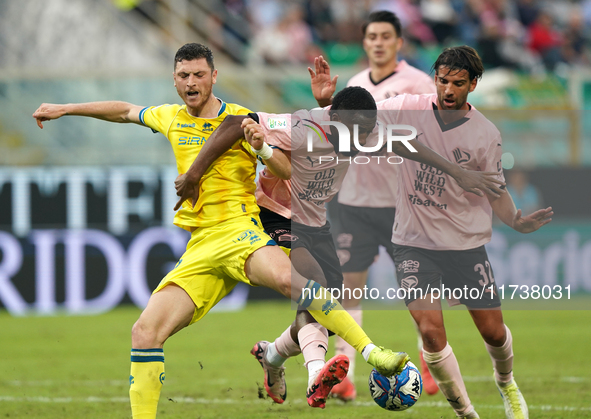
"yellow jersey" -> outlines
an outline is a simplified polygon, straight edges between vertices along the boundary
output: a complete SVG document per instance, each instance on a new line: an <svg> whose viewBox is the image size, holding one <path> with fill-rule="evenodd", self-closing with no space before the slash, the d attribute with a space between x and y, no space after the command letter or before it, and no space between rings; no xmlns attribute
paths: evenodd
<svg viewBox="0 0 591 419"><path fill-rule="evenodd" d="M255 189L256 159L249 145L244 138L237 142L217 160L205 173L200 182L199 189L199 199L193 209L190 200L185 201L175 216L174 224L189 231L196 227L208 227L239 216L260 213L254 195ZM170 104L153 107L146 107L140 113L140 121L155 132L163 133L171 144L176 160L178 173L186 173L207 140L214 131L228 115L246 115L252 111L237 104L227 104L220 100L221 106L216 118L203 118L191 116L186 109L186 105Z"/></svg>

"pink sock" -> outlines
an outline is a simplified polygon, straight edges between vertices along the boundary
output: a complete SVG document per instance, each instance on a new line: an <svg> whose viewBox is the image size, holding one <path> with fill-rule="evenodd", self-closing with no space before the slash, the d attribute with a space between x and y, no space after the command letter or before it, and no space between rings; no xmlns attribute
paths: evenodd
<svg viewBox="0 0 591 419"><path fill-rule="evenodd" d="M450 345L446 344L445 348L441 351L436 353L429 353L423 349L423 357L429 368L430 373L446 398L458 416L470 412L473 408L467 394L466 388L462 378L458 362Z"/></svg>
<svg viewBox="0 0 591 419"><path fill-rule="evenodd" d="M324 327L317 323L311 323L302 327L298 333L298 339L300 344L301 352L304 358L304 364L307 368L309 363L312 361L323 361L324 363L328 345L328 332Z"/></svg>
<svg viewBox="0 0 591 419"><path fill-rule="evenodd" d="M301 353L300 348L296 342L292 339L290 331L291 329L291 325L274 341L275 347L280 356L284 358L289 358L297 355Z"/></svg>
<svg viewBox="0 0 591 419"><path fill-rule="evenodd" d="M354 377L355 361L357 354L356 349L351 346L340 337L335 335L335 352L337 356L341 354L346 355L349 359L349 365L348 376L350 380L354 382ZM362 326L362 318L363 312L360 305L346 310L351 315L358 325Z"/></svg>
<svg viewBox="0 0 591 419"><path fill-rule="evenodd" d="M506 339L504 344L500 347L491 346L485 342L485 346L491 358L497 382L510 382L513 377L513 359L514 357L512 349L512 336L510 331L505 324L506 334Z"/></svg>

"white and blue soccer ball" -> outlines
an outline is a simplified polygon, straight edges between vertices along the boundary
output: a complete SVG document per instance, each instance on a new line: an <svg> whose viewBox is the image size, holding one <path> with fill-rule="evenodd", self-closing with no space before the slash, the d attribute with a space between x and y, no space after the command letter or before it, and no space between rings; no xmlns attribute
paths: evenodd
<svg viewBox="0 0 591 419"><path fill-rule="evenodd" d="M401 373L397 375L389 377L384 376L379 373L374 368L369 377L369 387L370 393L374 401L381 407L387 410L394 411L402 411L411 407L415 404L422 393L423 384L421 375L416 367L413 363L408 362Z"/></svg>

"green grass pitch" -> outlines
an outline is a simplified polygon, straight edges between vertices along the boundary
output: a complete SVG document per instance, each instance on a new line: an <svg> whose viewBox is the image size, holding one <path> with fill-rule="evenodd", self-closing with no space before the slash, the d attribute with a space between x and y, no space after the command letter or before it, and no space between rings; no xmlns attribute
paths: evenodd
<svg viewBox="0 0 591 419"><path fill-rule="evenodd" d="M358 355L356 377L359 395L355 403L345 404L330 399L325 410L309 408L304 400L307 376L301 355L287 362L288 399L283 405L274 404L268 399L260 398L263 379L262 369L248 352L257 340L273 340L291 321L294 314L288 301L268 303L252 303L240 312L210 313L205 319L172 337L165 346L166 378L159 404L159 418L391 418L455 418L454 414L441 393L434 396L423 395L416 406L405 412L398 413L381 410L370 398L366 383L370 368ZM14 318L0 311L0 418L41 418L45 419L84 418L131 418L128 393L130 330L140 311L131 307L123 307L103 315ZM503 315L514 336L515 376L530 407L530 418L591 418L591 364L589 357L591 342L591 311L578 310L546 311L506 310ZM451 310L445 313L448 337L459 361L472 402L483 419L505 418L502 401L494 385L490 360L467 312ZM409 315L405 310L382 311L372 310L364 313L365 329L377 344L406 351L417 361L416 336Z"/></svg>

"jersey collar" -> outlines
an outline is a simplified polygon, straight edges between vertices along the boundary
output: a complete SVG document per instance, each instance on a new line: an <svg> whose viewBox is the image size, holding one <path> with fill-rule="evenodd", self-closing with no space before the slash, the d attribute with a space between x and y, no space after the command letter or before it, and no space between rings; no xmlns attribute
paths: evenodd
<svg viewBox="0 0 591 419"><path fill-rule="evenodd" d="M442 131L442 133L460 126L469 120L468 116L473 108L469 103L468 105L470 109L465 116L453 122L446 124L441 117L438 111L437 103L433 102L432 105L435 117Z"/></svg>
<svg viewBox="0 0 591 419"><path fill-rule="evenodd" d="M222 115L225 112L226 108L226 103L222 100L221 99L216 97L217 100L220 101L221 105L219 110L218 111L217 115L218 117Z"/></svg>

